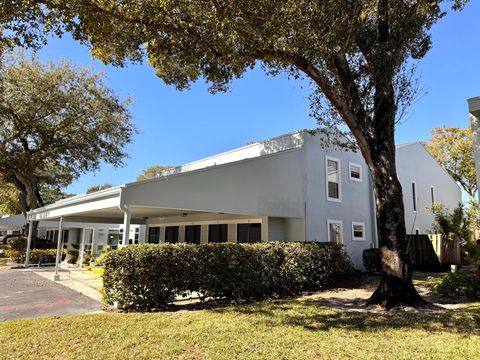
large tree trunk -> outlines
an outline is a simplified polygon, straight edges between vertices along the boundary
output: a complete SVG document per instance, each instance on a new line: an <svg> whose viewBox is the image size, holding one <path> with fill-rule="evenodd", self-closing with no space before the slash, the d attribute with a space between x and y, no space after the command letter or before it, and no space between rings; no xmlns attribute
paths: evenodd
<svg viewBox="0 0 480 360"><path fill-rule="evenodd" d="M426 304L416 290L412 282L412 271L407 246L404 207L402 189L396 173L395 147L393 134L385 134L388 130L380 134L376 134L374 143L370 144L369 158L367 162L371 171L376 202L376 212L378 236L381 261L381 280L379 285L368 301L372 305L380 305L387 309L400 305L404 305L417 307Z"/></svg>

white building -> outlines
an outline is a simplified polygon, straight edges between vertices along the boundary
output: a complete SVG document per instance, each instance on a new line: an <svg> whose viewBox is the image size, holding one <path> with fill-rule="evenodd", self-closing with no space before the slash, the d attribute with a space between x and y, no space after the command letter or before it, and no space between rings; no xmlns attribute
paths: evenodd
<svg viewBox="0 0 480 360"><path fill-rule="evenodd" d="M293 241L335 241L344 244L355 266L362 269L362 250L377 246L374 198L368 169L360 153L338 149L326 148L320 136L313 136L304 130L256 143L181 166L159 178L120 186L90 194L72 197L28 213L29 220L50 220L62 218L69 222L109 223L122 222L128 234L131 223L148 225L146 242L180 242L197 243L220 242ZM419 142L397 147L397 169L403 187L407 233L429 233L434 217L427 208L433 201L453 209L461 200L460 188Z"/></svg>
<svg viewBox="0 0 480 360"><path fill-rule="evenodd" d="M105 223L72 222L66 221L62 223L62 235L63 247L66 249L75 248L80 250L80 254L79 259L83 259L86 253L91 256L97 256L106 248L116 249L121 241L124 229L123 224ZM7 235L20 235L24 229L26 224L25 217L21 215L6 216L0 218L0 233ZM46 239L56 243L58 238L59 226L59 222L54 220L49 221L40 221L37 230L37 237L41 239ZM146 225L131 225L130 230L129 243L145 243Z"/></svg>

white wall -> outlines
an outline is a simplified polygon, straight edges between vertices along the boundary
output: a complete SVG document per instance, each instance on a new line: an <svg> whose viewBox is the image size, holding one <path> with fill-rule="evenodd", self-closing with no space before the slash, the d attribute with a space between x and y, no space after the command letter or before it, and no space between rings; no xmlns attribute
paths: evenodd
<svg viewBox="0 0 480 360"><path fill-rule="evenodd" d="M306 135L306 161L308 165L308 171L306 175L306 182L307 240L320 241L329 241L328 237L327 220L334 220L343 221L343 242L347 252L356 268L362 269L362 253L364 249L374 246L376 240L374 226L372 221L373 213L373 203L369 173L362 156L359 152L346 151L341 149L325 149L325 145L320 136L314 136ZM326 156L337 158L340 164L341 202L327 201ZM352 240L351 222L361 222L365 224L365 240ZM362 166L362 182L354 181L349 178L349 161Z"/></svg>
<svg viewBox="0 0 480 360"><path fill-rule="evenodd" d="M435 190L435 202L443 204L446 208L453 209L461 202L461 189L449 175L428 152L421 143L414 143L401 146L397 149L396 162L398 176L402 185L404 202L407 233L415 233L417 228L421 234L430 233L434 222L434 215L428 208L432 205L430 188L433 186ZM417 203L417 212L414 211L413 206L412 181L416 183Z"/></svg>
<svg viewBox="0 0 480 360"><path fill-rule="evenodd" d="M249 215L257 215L300 218L304 216L304 194L303 190L304 172L304 162L302 149L294 149L275 154L207 168L141 183L128 184L124 193L126 203L134 204L138 206L149 206L210 212L216 212Z"/></svg>

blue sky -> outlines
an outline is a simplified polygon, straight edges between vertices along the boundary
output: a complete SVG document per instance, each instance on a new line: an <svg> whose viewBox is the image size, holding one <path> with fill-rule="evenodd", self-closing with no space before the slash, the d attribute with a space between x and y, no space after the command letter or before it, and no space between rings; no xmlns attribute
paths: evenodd
<svg viewBox="0 0 480 360"><path fill-rule="evenodd" d="M265 76L259 68L246 73L243 78L234 82L229 93L212 95L208 93L206 84L200 81L192 86L190 90L179 92L174 87L163 84L148 65L138 65L121 68L106 66L92 59L86 47L79 45L67 36L62 39L54 39L40 53L41 59L57 61L62 57L76 63L104 71L108 77L107 83L121 97L132 96L135 102L131 108L139 133L128 148L129 157L124 168L115 169L105 163L99 172L82 176L66 190L71 193L82 193L91 185L109 183L116 185L132 181L142 169L154 165L178 165L244 145L249 142L264 139L303 128L315 128L315 121L309 117L308 84L280 77L274 78ZM397 143L428 139L431 128L445 125L464 127L469 123L466 98L480 96L480 68L478 60L480 53L480 1L472 1L462 12L449 14L436 25L432 31L433 48L419 64L418 73L421 78L421 86L426 93L412 107L408 118L398 127L396 137Z"/></svg>

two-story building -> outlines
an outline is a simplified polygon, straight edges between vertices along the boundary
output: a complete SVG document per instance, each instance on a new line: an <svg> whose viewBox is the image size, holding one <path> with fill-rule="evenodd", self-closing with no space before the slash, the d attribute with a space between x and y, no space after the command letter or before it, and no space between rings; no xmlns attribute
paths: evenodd
<svg viewBox="0 0 480 360"><path fill-rule="evenodd" d="M156 243L183 243L285 241L333 241L343 243L356 268L362 268L362 250L377 246L375 203L369 171L360 153L326 146L320 135L313 135L305 130L263 141L256 142L234 150L180 166L155 179L131 183L90 194L76 196L32 211L28 215L28 220L54 220L113 223L122 223L128 234L131 223L145 224L147 228L145 242ZM456 183L419 142L397 146L397 168L404 195L407 233L427 233L431 231L433 215L429 208L432 203L440 203L449 208L456 207L461 200L461 191ZM123 243L129 241L125 234Z"/></svg>

